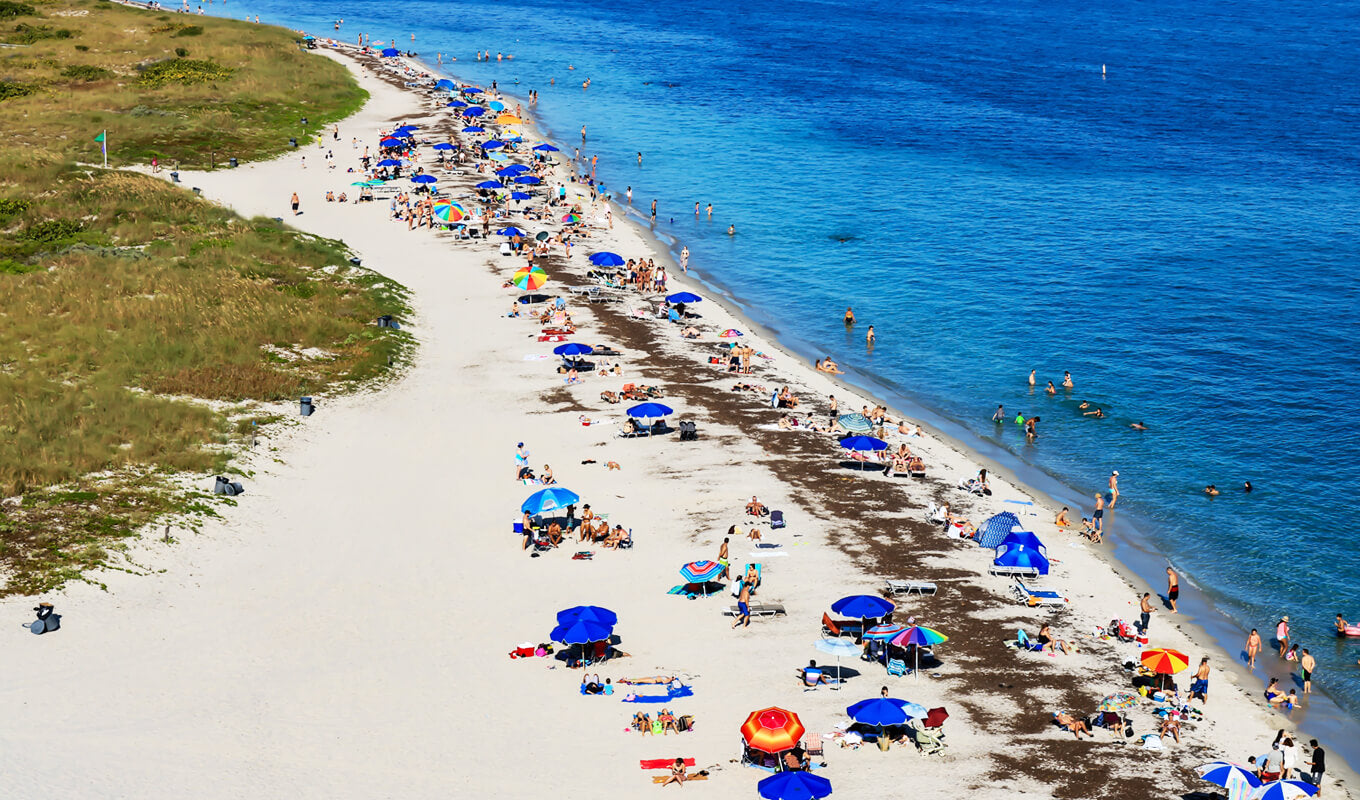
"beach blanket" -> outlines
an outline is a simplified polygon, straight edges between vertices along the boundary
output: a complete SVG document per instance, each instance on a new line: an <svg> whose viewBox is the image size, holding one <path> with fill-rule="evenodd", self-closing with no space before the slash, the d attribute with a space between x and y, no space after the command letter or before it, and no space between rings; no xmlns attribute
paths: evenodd
<svg viewBox="0 0 1360 800"><path fill-rule="evenodd" d="M675 699L693 696L693 692L691 688L687 686L683 686L677 690L668 689L667 695L633 695L624 697L622 702L647 703L655 704L669 702Z"/></svg>
<svg viewBox="0 0 1360 800"><path fill-rule="evenodd" d="M664 759L646 759L640 760L640 765L642 769L669 769L674 763L674 758ZM683 764L687 767L692 767L696 765L695 759L691 758L685 758Z"/></svg>
<svg viewBox="0 0 1360 800"><path fill-rule="evenodd" d="M686 776L686 782L699 781L703 781L708 779L708 775L704 772L701 772ZM662 784L669 780L669 776L653 776L651 781L655 784Z"/></svg>

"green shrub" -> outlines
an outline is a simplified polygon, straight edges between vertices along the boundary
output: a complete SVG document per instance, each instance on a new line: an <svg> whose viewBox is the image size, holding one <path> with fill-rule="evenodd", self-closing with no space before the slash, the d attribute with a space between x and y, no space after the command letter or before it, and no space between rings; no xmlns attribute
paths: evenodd
<svg viewBox="0 0 1360 800"><path fill-rule="evenodd" d="M90 48L87 46L82 44L78 44L73 47L78 51L83 52L88 52Z"/></svg>
<svg viewBox="0 0 1360 800"><path fill-rule="evenodd" d="M21 16L36 16L36 9L31 5L7 0L0 0L0 19L12 19Z"/></svg>
<svg viewBox="0 0 1360 800"><path fill-rule="evenodd" d="M0 220L4 220L18 215L28 210L32 202L26 199L10 198L4 198L0 200Z"/></svg>
<svg viewBox="0 0 1360 800"><path fill-rule="evenodd" d="M174 51L177 57L182 58L187 56L189 52L186 48L181 47L177 47Z"/></svg>
<svg viewBox="0 0 1360 800"><path fill-rule="evenodd" d="M30 241L42 243L50 243L62 240L79 233L83 228L78 220L62 219L56 220L44 220L29 226L21 233L22 237Z"/></svg>
<svg viewBox="0 0 1360 800"><path fill-rule="evenodd" d="M9 259L0 258L0 274L4 274L17 275L35 271L41 269L40 265L23 263Z"/></svg>
<svg viewBox="0 0 1360 800"><path fill-rule="evenodd" d="M234 70L209 61L201 60L181 59L156 62L142 69L139 81L142 85L155 88L172 84L194 84L229 78Z"/></svg>
<svg viewBox="0 0 1360 800"><path fill-rule="evenodd" d="M20 97L30 95L37 91L34 87L22 84L0 80L0 101L16 97Z"/></svg>
<svg viewBox="0 0 1360 800"><path fill-rule="evenodd" d="M107 69L101 67L86 65L72 65L63 69L61 76L82 81L94 81L106 79L111 77L115 74Z"/></svg>
<svg viewBox="0 0 1360 800"><path fill-rule="evenodd" d="M14 33L7 37L6 42L17 44L32 44L38 41L49 39L70 39L77 33L70 29L61 28L55 29L49 26L35 26L22 23L15 27Z"/></svg>
<svg viewBox="0 0 1360 800"><path fill-rule="evenodd" d="M174 35L176 37L185 37L198 36L203 34L204 30L201 26L195 25L191 25L179 29Z"/></svg>

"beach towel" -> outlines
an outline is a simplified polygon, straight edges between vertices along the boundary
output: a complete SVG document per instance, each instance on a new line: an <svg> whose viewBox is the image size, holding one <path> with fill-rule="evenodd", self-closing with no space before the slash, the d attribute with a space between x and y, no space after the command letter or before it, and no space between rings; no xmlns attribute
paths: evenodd
<svg viewBox="0 0 1360 800"><path fill-rule="evenodd" d="M686 782L707 780L708 776L706 772L701 772L686 776ZM655 784L662 784L669 780L669 776L653 776L651 781Z"/></svg>
<svg viewBox="0 0 1360 800"><path fill-rule="evenodd" d="M686 585L677 585L668 590L667 594L674 595L683 595L690 598L694 598L699 596L698 594L686 589Z"/></svg>
<svg viewBox="0 0 1360 800"><path fill-rule="evenodd" d="M638 695L634 694L625 696L622 701L624 702L645 703L655 704L656 703L666 703L675 699L693 696L693 692L691 688L687 686L683 686L678 689L668 689L668 694L659 696L655 695Z"/></svg>
<svg viewBox="0 0 1360 800"><path fill-rule="evenodd" d="M674 758L666 759L644 759L639 762L642 769L669 769L674 763ZM696 765L695 759L691 758L685 758L683 764L687 767L692 767Z"/></svg>

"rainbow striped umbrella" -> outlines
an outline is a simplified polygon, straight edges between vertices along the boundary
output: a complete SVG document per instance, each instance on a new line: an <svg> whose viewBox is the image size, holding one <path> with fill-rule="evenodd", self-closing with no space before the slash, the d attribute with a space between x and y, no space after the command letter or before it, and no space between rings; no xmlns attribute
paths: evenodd
<svg viewBox="0 0 1360 800"><path fill-rule="evenodd" d="M547 283L548 277L545 271L538 267L522 267L514 273L511 280L513 284L521 290L532 291L539 289Z"/></svg>
<svg viewBox="0 0 1360 800"><path fill-rule="evenodd" d="M890 640L890 644L904 648L908 645L916 645L914 673L919 673L919 659L920 648L924 646L931 646L947 641L948 637L932 629L921 626L912 626ZM915 675L919 680L919 674Z"/></svg>
<svg viewBox="0 0 1360 800"><path fill-rule="evenodd" d="M1184 654L1168 648L1156 648L1144 652L1140 659L1143 665L1156 674L1166 674L1170 675L1178 673L1188 668L1189 664L1188 657Z"/></svg>
<svg viewBox="0 0 1360 800"><path fill-rule="evenodd" d="M573 212L565 215L560 220L565 223L578 223L583 219L580 215Z"/></svg>
<svg viewBox="0 0 1360 800"><path fill-rule="evenodd" d="M721 338L734 338L743 336L744 334L740 331L736 329L727 329L718 335Z"/></svg>
<svg viewBox="0 0 1360 800"><path fill-rule="evenodd" d="M872 626L863 633L863 638L867 639L882 640L889 640L906 630L906 626L895 623L888 623Z"/></svg>
<svg viewBox="0 0 1360 800"><path fill-rule="evenodd" d="M445 222L458 222L468 217L469 215L465 208L455 202L445 199L434 201L432 208L433 213L435 217Z"/></svg>
<svg viewBox="0 0 1360 800"><path fill-rule="evenodd" d="M680 570L680 574L688 583L705 585L719 576L723 571L722 565L714 561L708 560L703 560L685 564Z"/></svg>

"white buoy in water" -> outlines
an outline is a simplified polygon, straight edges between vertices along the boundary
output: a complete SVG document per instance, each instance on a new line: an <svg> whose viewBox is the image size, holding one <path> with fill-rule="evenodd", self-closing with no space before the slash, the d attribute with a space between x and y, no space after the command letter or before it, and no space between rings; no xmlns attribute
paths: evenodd
<svg viewBox="0 0 1360 800"><path fill-rule="evenodd" d="M1106 76L1106 65L1102 63L1102 78L1104 79Z"/></svg>

